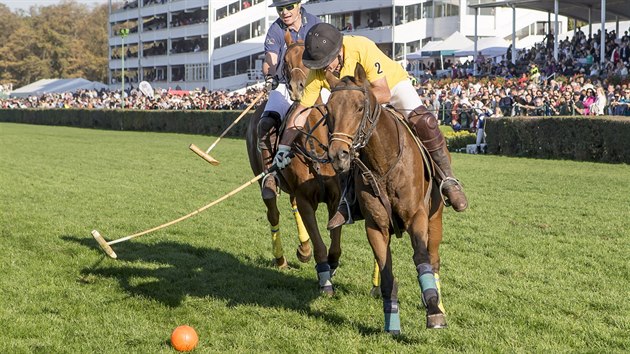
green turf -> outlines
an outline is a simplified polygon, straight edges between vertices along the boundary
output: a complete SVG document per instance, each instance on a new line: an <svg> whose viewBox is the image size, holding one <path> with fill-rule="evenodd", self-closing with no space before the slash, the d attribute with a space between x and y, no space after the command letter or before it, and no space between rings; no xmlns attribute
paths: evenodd
<svg viewBox="0 0 630 354"><path fill-rule="evenodd" d="M361 222L344 228L342 264L335 279L337 296L323 299L318 293L314 264L300 264L294 256L297 241L286 194L280 200L284 248L293 270L279 271L270 266L272 256L268 227L257 185L251 187L199 215L164 230L113 246L119 257L118 261L105 257L89 234L95 228L110 241L175 219L222 196L252 178L242 139L223 139L211 154L223 163L211 166L188 150L190 142L206 149L216 138L207 136L107 131L0 123L0 323L0 353L150 353L173 352L168 341L172 329L185 323L197 329L200 339L197 352L335 353L556 352L622 353L630 350L630 166L457 154L452 155L457 176L464 182L471 208L464 214L446 211L441 274L449 329L427 330L408 238L393 240L394 268L398 281L403 335L395 338L383 333L382 303L369 296L372 260Z"/></svg>

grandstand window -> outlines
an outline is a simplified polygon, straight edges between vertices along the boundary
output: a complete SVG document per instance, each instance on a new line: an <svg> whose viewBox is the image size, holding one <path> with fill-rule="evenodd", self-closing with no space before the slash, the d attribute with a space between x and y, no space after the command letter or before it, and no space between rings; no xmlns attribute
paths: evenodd
<svg viewBox="0 0 630 354"><path fill-rule="evenodd" d="M479 15L490 16L494 16L495 14L495 8L480 8L479 11ZM469 6L470 5L482 4L491 3L495 2L495 0L468 0L467 2ZM467 14L470 15L475 15L475 9L470 7L467 7Z"/></svg>
<svg viewBox="0 0 630 354"><path fill-rule="evenodd" d="M451 4L443 4L442 7L442 12L444 17L457 16L459 15L459 6Z"/></svg>
<svg viewBox="0 0 630 354"><path fill-rule="evenodd" d="M342 30L344 27L344 22L345 18L344 14L331 14L330 17L330 21L329 23L337 28L337 29Z"/></svg>
<svg viewBox="0 0 630 354"><path fill-rule="evenodd" d="M265 29L264 19L261 19L257 21L252 23L251 24L251 32L253 37L257 37L265 34L265 32L264 27Z"/></svg>
<svg viewBox="0 0 630 354"><path fill-rule="evenodd" d="M234 14L240 11L240 2L238 1L229 5L229 12L230 14Z"/></svg>
<svg viewBox="0 0 630 354"><path fill-rule="evenodd" d="M221 66L221 73L222 77L227 77L236 75L235 74L235 61L227 61L229 62L222 63Z"/></svg>
<svg viewBox="0 0 630 354"><path fill-rule="evenodd" d="M251 38L251 32L250 34L251 29L251 25L246 25L241 27L236 30L237 42L241 42L247 40Z"/></svg>
<svg viewBox="0 0 630 354"><path fill-rule="evenodd" d="M238 75L247 73L251 66L251 61L250 63L251 57L247 56L242 58L237 59L236 64L236 74Z"/></svg>
<svg viewBox="0 0 630 354"><path fill-rule="evenodd" d="M444 6L445 8L446 4L441 4L437 3L439 4L435 4L434 13L434 17L437 18L444 17Z"/></svg>
<svg viewBox="0 0 630 354"><path fill-rule="evenodd" d="M434 6L434 1L428 1L424 3L422 7L422 18L433 18L434 16L433 12Z"/></svg>
<svg viewBox="0 0 630 354"><path fill-rule="evenodd" d="M228 8L227 6L223 6L225 7L220 8L215 11L215 20L219 20L227 16L228 14Z"/></svg>
<svg viewBox="0 0 630 354"><path fill-rule="evenodd" d="M184 65L177 65L171 67L171 80L172 82L179 81L185 81L185 70Z"/></svg>
<svg viewBox="0 0 630 354"><path fill-rule="evenodd" d="M231 31L227 33L226 33L221 36L221 47L223 47L234 44L235 42L235 31Z"/></svg>
<svg viewBox="0 0 630 354"><path fill-rule="evenodd" d="M422 18L422 5L420 4L416 4L414 5L406 6L405 9L406 22L410 22L418 20Z"/></svg>

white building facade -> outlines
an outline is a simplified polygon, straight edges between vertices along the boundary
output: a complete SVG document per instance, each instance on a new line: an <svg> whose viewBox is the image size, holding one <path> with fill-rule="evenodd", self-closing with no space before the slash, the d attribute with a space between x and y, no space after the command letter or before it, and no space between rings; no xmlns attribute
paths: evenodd
<svg viewBox="0 0 630 354"><path fill-rule="evenodd" d="M115 8L110 1L109 30L109 79L111 88L119 88L123 71L127 85L147 81L155 87L189 90L204 87L208 89L238 89L261 80L263 44L267 28L277 17L276 9L268 7L272 0L131 0ZM444 39L457 30L472 39L474 32L474 11L466 5L496 1L489 0L312 0L302 4L308 11L350 34L366 36L376 42L383 51L397 60L405 60L406 54L417 50L428 41ZM511 40L512 28L512 10L503 8L480 10L477 33L481 37L501 36ZM547 13L517 9L516 28L518 38L544 34L551 18ZM566 18L561 18L561 33L567 30ZM127 29L130 33L124 37L120 35L120 29Z"/></svg>

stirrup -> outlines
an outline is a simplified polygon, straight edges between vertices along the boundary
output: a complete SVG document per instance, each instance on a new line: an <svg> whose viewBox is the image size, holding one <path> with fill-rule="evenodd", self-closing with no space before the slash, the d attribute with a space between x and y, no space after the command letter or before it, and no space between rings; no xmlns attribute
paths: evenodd
<svg viewBox="0 0 630 354"><path fill-rule="evenodd" d="M439 186L440 195L442 199L443 203L446 207L450 207L451 205L450 200L445 199L445 194L443 190L445 183L449 182L450 181L454 182L454 186L459 186L460 190L463 191L463 186L460 181L452 177L445 177L441 182Z"/></svg>

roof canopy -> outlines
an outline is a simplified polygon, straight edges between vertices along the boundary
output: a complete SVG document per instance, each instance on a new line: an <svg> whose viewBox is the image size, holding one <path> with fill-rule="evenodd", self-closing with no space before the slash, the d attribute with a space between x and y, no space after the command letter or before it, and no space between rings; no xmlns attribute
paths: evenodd
<svg viewBox="0 0 630 354"><path fill-rule="evenodd" d="M600 17L602 0L559 0L558 5L558 14L563 16L589 22L589 9L591 9L591 22L600 22L601 16ZM554 13L554 0L506 0L482 4L470 5L468 7L476 8L515 7ZM630 19L630 1L626 0L605 0L607 22L608 21L614 20L616 15L621 19Z"/></svg>
<svg viewBox="0 0 630 354"><path fill-rule="evenodd" d="M38 96L47 93L54 93L73 92L82 89L90 89L99 90L108 88L105 84L98 82L94 82L81 78L75 78L71 79L43 79L19 88L11 92L11 97L19 97Z"/></svg>

